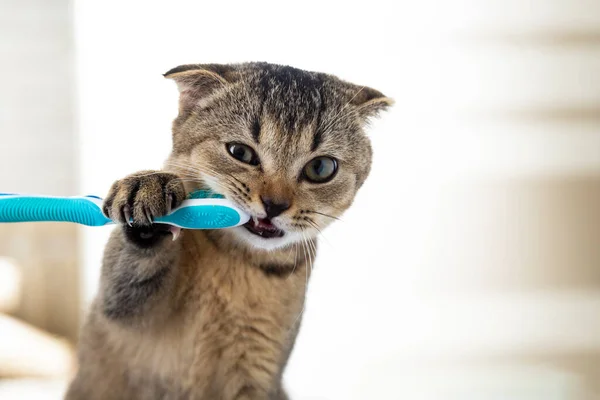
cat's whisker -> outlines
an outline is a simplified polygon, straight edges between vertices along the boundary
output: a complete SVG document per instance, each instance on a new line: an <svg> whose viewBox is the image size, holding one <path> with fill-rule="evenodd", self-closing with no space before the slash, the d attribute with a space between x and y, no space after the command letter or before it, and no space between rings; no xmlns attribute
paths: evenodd
<svg viewBox="0 0 600 400"><path fill-rule="evenodd" d="M187 165L180 163L172 161L168 161L164 164L182 169L193 172L200 176L208 177L215 181L219 182L220 186L222 186L221 182L225 183L232 186L236 187L236 182L245 187L245 184L238 178L232 175L224 175L210 166L204 165L195 166ZM202 184L206 184L205 180L200 177L194 178L189 181L194 181ZM242 190L241 188L237 187L238 190ZM221 189L220 192L224 192Z"/></svg>
<svg viewBox="0 0 600 400"><path fill-rule="evenodd" d="M312 244L311 240L306 236L306 232L304 230L303 232L303 237L306 244L307 251L309 259L309 265L311 273L312 273L312 269L313 257L311 244Z"/></svg>
<svg viewBox="0 0 600 400"><path fill-rule="evenodd" d="M290 326L290 328L287 333L289 334L294 328L294 327L304 312L307 298L308 284L308 278L309 280L308 271L308 265L305 265L305 286L303 302L301 310ZM302 244L302 248L304 256L304 262L308 264L309 260L308 259L306 249L306 238L303 232ZM312 267L311 270L312 272Z"/></svg>
<svg viewBox="0 0 600 400"><path fill-rule="evenodd" d="M291 250L286 258L285 264L286 262L286 264L291 261L291 259L292 255Z"/></svg>
<svg viewBox="0 0 600 400"><path fill-rule="evenodd" d="M214 180L220 181L223 180L229 182L227 183L237 182L242 183L240 180L232 175L225 175L211 168L208 167L201 171L200 170L200 174L203 174L208 176Z"/></svg>
<svg viewBox="0 0 600 400"><path fill-rule="evenodd" d="M219 175L218 172L209 167L205 166L197 166L189 165L177 162L169 161L164 164L183 169L187 171L195 173L196 175L200 175L205 174L208 170L208 172ZM220 177L223 178L227 179L229 177L225 176Z"/></svg>
<svg viewBox="0 0 600 400"><path fill-rule="evenodd" d="M293 275L297 266L298 247L298 243L294 243L294 265L291 272L290 273L286 279L287 280Z"/></svg>
<svg viewBox="0 0 600 400"><path fill-rule="evenodd" d="M199 175L193 178L193 179L200 183L206 185L205 179L202 179L202 175L207 176L216 181L224 181L231 182L231 177L219 174L215 171L209 168L205 168L203 169L188 167L181 165L180 168L187 168L192 171ZM217 176L210 175L212 174L217 175Z"/></svg>
<svg viewBox="0 0 600 400"><path fill-rule="evenodd" d="M240 179L232 175L224 175L210 166L202 164L197 166L187 165L180 163L169 161L168 163L174 166L177 166L181 168L185 168L201 174L211 173L212 174L217 175L217 177L221 179L225 179L238 182L241 184L244 183Z"/></svg>
<svg viewBox="0 0 600 400"><path fill-rule="evenodd" d="M310 239L308 239L307 242L309 251L310 263L309 262L310 273L306 272L309 277L312 276L313 269L314 263L316 256L316 248L314 242ZM306 303L306 299L308 291L308 279L307 277L305 292L305 301L304 306Z"/></svg>
<svg viewBox="0 0 600 400"><path fill-rule="evenodd" d="M178 178L174 180L185 182L191 182L200 183L204 183L201 179L195 178Z"/></svg>
<svg viewBox="0 0 600 400"><path fill-rule="evenodd" d="M177 180L190 180L201 181L201 179L197 177L191 176L181 176L177 178L174 179Z"/></svg>
<svg viewBox="0 0 600 400"><path fill-rule="evenodd" d="M153 171L143 174L136 174L135 176L139 178L144 177L146 177L159 174L164 174L164 171Z"/></svg>
<svg viewBox="0 0 600 400"><path fill-rule="evenodd" d="M307 212L316 214L320 215L337 220L338 221L343 221L341 218L324 213L312 210L307 210Z"/></svg>
<svg viewBox="0 0 600 400"><path fill-rule="evenodd" d="M312 273L312 268L316 259L316 245L314 241L310 239L309 238L308 244L309 242L309 247L311 250L311 275Z"/></svg>
<svg viewBox="0 0 600 400"><path fill-rule="evenodd" d="M167 167L171 166L172 167L176 167L186 169L186 170L191 168L191 166L182 162L178 161L177 161L167 160L169 161L165 161L164 166Z"/></svg>
<svg viewBox="0 0 600 400"><path fill-rule="evenodd" d="M176 172L182 172L180 171L182 168L183 172L192 173L199 175L202 171L196 167L191 166L177 163L169 162L169 163L165 165L173 167L180 169Z"/></svg>
<svg viewBox="0 0 600 400"><path fill-rule="evenodd" d="M236 182L243 186L245 186L245 183L238 178L233 175L223 175L217 171L215 170L211 170L212 173L219 176L220 177L227 179L231 182Z"/></svg>
<svg viewBox="0 0 600 400"><path fill-rule="evenodd" d="M318 233L325 241L329 246L333 247L333 246L325 236L320 228L317 223L311 220L307 220L307 221L314 229L318 231Z"/></svg>

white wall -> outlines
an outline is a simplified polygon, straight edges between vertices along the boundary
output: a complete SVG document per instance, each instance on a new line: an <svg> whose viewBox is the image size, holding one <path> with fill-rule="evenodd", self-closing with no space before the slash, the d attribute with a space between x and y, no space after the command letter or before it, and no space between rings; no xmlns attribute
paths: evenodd
<svg viewBox="0 0 600 400"><path fill-rule="evenodd" d="M0 162L0 192L44 193L54 195L67 195L75 189L74 155L73 102L74 91L73 76L73 50L70 27L71 23L66 0L50 2L31 0L4 0L0 8L0 115L0 147L3 152Z"/></svg>
<svg viewBox="0 0 600 400"><path fill-rule="evenodd" d="M77 189L77 157L74 103L75 90L73 42L71 32L72 24L68 0L3 0L0 6L0 192L57 195L72 195ZM75 339L78 325L78 268L75 264L77 247L75 227L44 224L8 224L0 226L0 255L14 257L18 263L22 279L22 296L15 314L27 322L56 334ZM55 253L44 252L51 247ZM53 245L44 247L51 240Z"/></svg>
<svg viewBox="0 0 600 400"><path fill-rule="evenodd" d="M375 165L352 210L337 225L326 231L310 289L304 324L286 376L287 384L295 399L399 398L413 387L406 384L406 366L413 373L414 361L446 354L461 355L487 349L501 352L521 348L523 334L546 349L562 342L560 336L546 336L558 327L550 322L521 331L524 319L547 321L545 297L475 297L451 295L458 288L470 288L470 269L452 270L434 249L451 242L459 253L481 248L483 238L473 237L468 218L482 208L473 197L463 196L459 213L445 208L455 181L467 178L516 178L597 173L600 163L598 126L586 124L571 126L524 123L511 114L522 107L559 107L569 101L594 102L600 95L597 82L588 79L597 68L598 52L583 48L536 51L502 43L480 42L481 34L527 34L532 30L575 25L583 29L599 23L597 1L531 1L525 8L520 1L445 1L295 2L218 2L172 1L161 3L107 0L102 2L78 0L75 7L79 73L81 187L83 192L103 195L114 180L139 169L159 167L169 150L171 121L176 115L177 92L172 82L164 80L160 74L179 64L201 62L267 61L334 73L345 79L374 87L397 100L395 108L372 126ZM515 375L529 377L530 388L509 376L491 386L505 390L504 379L511 383L515 399L547 398L550 391L565 400L578 379L560 371L516 371ZM102 247L108 231L86 229L85 294L89 300L96 289ZM456 221L442 238L437 230L442 219ZM585 339L572 342L585 348ZM465 386L482 380L472 378ZM473 242L460 241L467 235Z"/></svg>

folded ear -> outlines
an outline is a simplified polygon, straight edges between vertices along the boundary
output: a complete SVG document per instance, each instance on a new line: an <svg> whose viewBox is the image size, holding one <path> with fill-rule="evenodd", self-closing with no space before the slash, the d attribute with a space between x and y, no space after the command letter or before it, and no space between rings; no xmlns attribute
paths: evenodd
<svg viewBox="0 0 600 400"><path fill-rule="evenodd" d="M238 74L234 66L219 64L190 64L176 67L163 74L165 78L172 79L176 81L180 94L180 114L184 114L189 112L196 105L198 101L210 95L217 90L231 83L237 79Z"/></svg>
<svg viewBox="0 0 600 400"><path fill-rule="evenodd" d="M374 89L364 86L360 86L352 85L352 89L350 93L354 93L351 98L350 103L355 106L360 117L365 120L371 117L374 117L394 104L393 99L385 96L380 92Z"/></svg>

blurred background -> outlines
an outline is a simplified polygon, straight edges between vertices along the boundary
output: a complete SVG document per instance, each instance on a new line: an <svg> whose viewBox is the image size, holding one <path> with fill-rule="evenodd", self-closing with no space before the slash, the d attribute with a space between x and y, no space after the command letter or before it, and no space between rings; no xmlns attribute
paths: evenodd
<svg viewBox="0 0 600 400"><path fill-rule="evenodd" d="M259 1L232 2L89 0L0 0L0 191L58 195L105 194L113 181L139 169L160 168L170 149L170 125L177 112L177 89L160 75L180 63L266 61L337 74L343 79L373 87L396 99L396 106L370 129L375 155L372 174L343 220L325 231L310 287L303 325L284 380L293 399L542 400L600 400L600 19L599 0L376 0L358 4L340 1L286 3ZM73 354L79 326L97 289L101 253L111 228L85 228L70 224L0 225L0 399L60 399L76 365Z"/></svg>

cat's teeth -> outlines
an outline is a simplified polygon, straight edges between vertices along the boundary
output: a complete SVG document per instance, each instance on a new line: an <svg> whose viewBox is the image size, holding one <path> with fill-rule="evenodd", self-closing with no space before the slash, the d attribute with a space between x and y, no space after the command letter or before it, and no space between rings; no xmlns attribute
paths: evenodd
<svg viewBox="0 0 600 400"><path fill-rule="evenodd" d="M181 232L181 227L171 226L169 228L170 233L173 235L172 241L175 241L179 237Z"/></svg>

